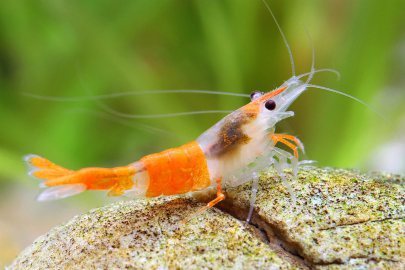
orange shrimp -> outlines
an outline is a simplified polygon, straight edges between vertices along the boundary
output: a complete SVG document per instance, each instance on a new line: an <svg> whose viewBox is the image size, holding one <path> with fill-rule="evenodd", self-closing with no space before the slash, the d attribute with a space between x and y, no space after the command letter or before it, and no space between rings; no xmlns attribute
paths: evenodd
<svg viewBox="0 0 405 270"><path fill-rule="evenodd" d="M148 155L135 162L125 166L113 168L86 168L75 171L58 166L46 159L35 155L28 155L25 159L31 168L29 174L44 181L43 186L48 187L37 199L41 201L63 198L77 194L86 190L107 190L109 195L116 196L126 194L132 194L138 196L151 197L180 194L202 190L215 185L217 189L217 197L206 206L210 208L225 198L222 190L223 180L228 181L230 175L240 167L244 167L266 152L271 152L277 142L283 143L295 150L296 146L284 140L294 138L286 135L274 134L271 130L274 120L285 118L285 112L277 112L275 102L279 99L286 99L280 94L292 92L290 88L301 89L294 86L283 85L282 87L263 95L255 93L250 103L230 114L204 133L196 140L176 148L169 149L159 153ZM278 141L273 140L278 137Z"/></svg>
<svg viewBox="0 0 405 270"><path fill-rule="evenodd" d="M298 149L304 150L303 145L298 138L291 135L275 133L276 124L283 119L293 116L294 112L287 110L291 103L309 88L330 89L308 84L314 73L325 70L316 70L312 68L311 72L292 77L276 89L267 93L256 91L251 94L251 102L229 114L195 140L179 147L166 150L162 152L145 156L139 160L126 166L111 168L86 168L75 171L58 166L46 159L35 155L26 155L25 160L31 168L28 174L45 181L41 185L48 188L39 195L38 200L43 201L63 198L77 194L87 190L106 190L110 196L131 195L139 197L153 197L180 194L203 190L215 186L217 190L216 198L207 204L200 212L212 207L225 199L222 186L237 186L249 181L253 181L251 205L248 221L251 215L257 190L258 172L264 168L273 164L294 200L292 189L285 180L283 170L289 166L296 175L298 164ZM292 150L293 155L276 146L279 142ZM299 80L305 76L309 76L306 82Z"/></svg>

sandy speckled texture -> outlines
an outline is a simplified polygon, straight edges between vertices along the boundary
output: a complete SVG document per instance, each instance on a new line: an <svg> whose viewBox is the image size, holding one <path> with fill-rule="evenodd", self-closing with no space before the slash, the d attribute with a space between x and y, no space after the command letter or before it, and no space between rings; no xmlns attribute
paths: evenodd
<svg viewBox="0 0 405 270"><path fill-rule="evenodd" d="M215 209L206 213L191 221L187 225L179 227L180 220L193 213L202 205L190 200L180 199L169 200L161 198L147 202L138 201L118 203L94 210L87 214L73 218L70 222L54 229L38 239L15 260L10 269L53 269L57 268L68 269L120 269L124 268L133 269L175 269L180 267L185 269L216 268L229 268L233 267L270 269L274 267L285 269L295 269L292 265L284 260L266 244L261 241L250 229L246 229L243 223Z"/></svg>
<svg viewBox="0 0 405 270"><path fill-rule="evenodd" d="M122 202L113 204L74 218L64 225L57 227L38 239L20 254L9 268L14 269L208 269L354 269L405 269L405 198L404 177L386 174L374 174L366 175L348 170L321 169L313 167L305 167L300 170L297 180L292 179L291 174L286 172L298 200L294 202L279 178L272 170L262 174L253 219L254 226L246 226L241 220L246 218L250 195L250 184L227 190L227 200L217 209L212 209L192 220L184 226L179 226L181 220L193 213L203 205L192 199L177 197Z"/></svg>
<svg viewBox="0 0 405 270"><path fill-rule="evenodd" d="M298 200L294 203L279 178L271 171L262 175L255 210L255 221L266 228L269 234L275 234L281 241L282 245L305 259L309 265L315 268L323 264L322 268L347 267L351 264L365 267L377 264L383 268L391 269L392 265L404 267L405 263L405 196L404 179L394 175L363 175L355 171L345 170L321 169L313 167L307 167L300 170L298 177L295 181L288 173L289 180ZM230 204L227 208L246 208L250 193L250 184L227 191Z"/></svg>

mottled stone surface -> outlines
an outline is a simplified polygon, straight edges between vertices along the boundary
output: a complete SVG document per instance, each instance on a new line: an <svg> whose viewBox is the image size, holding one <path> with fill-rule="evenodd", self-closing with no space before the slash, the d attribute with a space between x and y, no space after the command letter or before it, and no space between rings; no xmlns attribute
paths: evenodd
<svg viewBox="0 0 405 270"><path fill-rule="evenodd" d="M194 200L179 197L158 199L146 201L141 200L116 203L74 218L64 225L54 228L47 234L39 238L16 258L10 269L160 269L253 269L303 269L307 268L322 269L400 269L405 267L405 196L404 179L397 176L376 174L368 176L352 171L306 167L300 170L298 179L289 179L297 199L293 201L277 175L271 170L262 175L253 218L253 226L247 226L240 220L246 217L250 196L250 184L227 190L227 201L221 205L221 210L213 209L193 219L184 226L180 226L180 221L192 214L203 205Z"/></svg>
<svg viewBox="0 0 405 270"><path fill-rule="evenodd" d="M355 171L324 169L307 167L301 169L297 179L292 179L291 174L287 174L296 198L295 202L289 195L279 178L271 171L262 175L255 208L254 222L267 231L269 236L274 235L280 242L283 247L300 256L312 267L328 269L358 267L366 267L373 268L378 266L384 269L405 269L405 196L404 179L397 176L387 175L362 175ZM241 218L245 215L250 193L250 185L245 185L228 191L229 204L224 207L230 211L235 208L240 210L234 214Z"/></svg>
<svg viewBox="0 0 405 270"><path fill-rule="evenodd" d="M113 204L74 218L65 225L58 227L36 240L32 246L23 251L10 268L15 269L118 269L175 269L179 268L188 269L199 269L206 267L210 269L227 268L255 268L268 269L275 267L285 269L295 269L294 262L283 256L282 252L273 249L261 240L257 232L250 228L246 228L242 222L216 209L199 216L183 226L179 226L182 219L194 213L202 205L187 199L159 199L147 201L131 201Z"/></svg>

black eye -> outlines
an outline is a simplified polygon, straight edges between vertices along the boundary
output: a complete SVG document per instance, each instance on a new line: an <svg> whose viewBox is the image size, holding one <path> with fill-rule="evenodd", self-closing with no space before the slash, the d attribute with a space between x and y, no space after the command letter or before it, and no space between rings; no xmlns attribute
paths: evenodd
<svg viewBox="0 0 405 270"><path fill-rule="evenodd" d="M274 110L276 107L276 102L274 100L270 99L266 101L265 105L266 109L270 110Z"/></svg>
<svg viewBox="0 0 405 270"><path fill-rule="evenodd" d="M263 92L257 91L255 91L251 93L250 96L251 100L257 99L258 98L263 95Z"/></svg>

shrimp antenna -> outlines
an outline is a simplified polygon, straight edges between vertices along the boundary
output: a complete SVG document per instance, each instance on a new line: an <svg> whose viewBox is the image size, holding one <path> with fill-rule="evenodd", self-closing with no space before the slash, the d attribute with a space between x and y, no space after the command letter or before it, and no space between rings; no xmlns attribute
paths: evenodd
<svg viewBox="0 0 405 270"><path fill-rule="evenodd" d="M80 108L76 109L72 109L66 112L71 113L84 113L93 115L95 117L101 118L121 125L124 126L140 130L142 130L146 131L150 133L159 133L164 134L169 136L173 136L176 135L172 132L149 125L139 122L137 124L133 124L130 120L121 119L115 115L110 114L106 112L100 111L84 108Z"/></svg>
<svg viewBox="0 0 405 270"><path fill-rule="evenodd" d="M367 107L369 107L369 105L360 99L344 92L339 91L334 89L322 86L310 84L305 84L306 86L310 88L314 88L331 92L347 97L358 102Z"/></svg>
<svg viewBox="0 0 405 270"><path fill-rule="evenodd" d="M296 79L301 79L301 78L309 75L318 73L323 72L327 72L334 73L337 77L338 81L340 78L340 73L336 70L334 69L325 68L321 69L316 69L313 71L304 73L297 76L296 75Z"/></svg>
<svg viewBox="0 0 405 270"><path fill-rule="evenodd" d="M172 117L192 115L205 114L216 114L218 113L227 114L232 111L209 110L203 111L179 112L175 113L159 114L129 114L120 112L115 110L104 103L99 99L95 99L97 106L106 112L111 114L111 115L125 118L138 119L167 118ZM79 73L79 80L81 85L89 95L89 97L94 97L89 89L85 85L83 79ZM182 90L184 92L191 93L190 91L200 91L198 90ZM201 91L212 93L218 93L214 91L200 90ZM181 90L167 90L171 92L176 93ZM153 93L160 92L165 92L165 90L157 90Z"/></svg>
<svg viewBox="0 0 405 270"><path fill-rule="evenodd" d="M168 118L182 116L198 115L205 114L228 114L232 112L233 111L219 110L209 110L197 111L181 112L162 114L131 114L123 113L113 109L110 107L102 103L97 104L105 111L116 116L122 117L124 118L139 119L143 119L164 118Z"/></svg>
<svg viewBox="0 0 405 270"><path fill-rule="evenodd" d="M368 104L362 100L358 98L344 92L338 91L338 90L322 86L310 84L306 84L306 87L310 88L314 88L330 92L338 94L344 96L353 100L361 104L369 109L375 113L382 118L384 119L386 118L382 115L376 110Z"/></svg>
<svg viewBox="0 0 405 270"><path fill-rule="evenodd" d="M115 93L98 95L65 97L57 96L40 95L32 93L26 92L20 93L23 95L31 98L49 101L62 102L76 102L88 100L100 100L116 98L139 95L162 94L184 93L189 94L200 94L219 95L223 95L241 97L245 97L249 98L251 95L240 93L226 92L206 90L152 90L148 91L142 91L136 92L132 91Z"/></svg>
<svg viewBox="0 0 405 270"><path fill-rule="evenodd" d="M292 73L292 77L295 77L296 74L295 69L295 64L293 54L285 35L280 26L278 22L269 5L266 0L262 0L262 1L271 15L282 37L284 43L288 52L290 59Z"/></svg>
<svg viewBox="0 0 405 270"><path fill-rule="evenodd" d="M306 75L308 75L308 77L304 85L305 85L310 88L314 88L331 92L347 97L361 104L374 112L378 115L381 116L378 112L365 102L360 99L353 96L349 94L330 88L322 86L310 84L309 82L311 81L314 75L317 71L315 68L315 50L312 39L308 31L306 31L308 38L310 41L312 49L312 56L311 71L307 73L299 75L297 78L300 78ZM340 74L336 71L335 72L340 78Z"/></svg>
<svg viewBox="0 0 405 270"><path fill-rule="evenodd" d="M309 84L313 78L315 71L315 49L313 41L311 36L308 30L305 28L307 36L308 39L312 49L311 54L312 52L311 68L309 74L309 75L305 84Z"/></svg>

